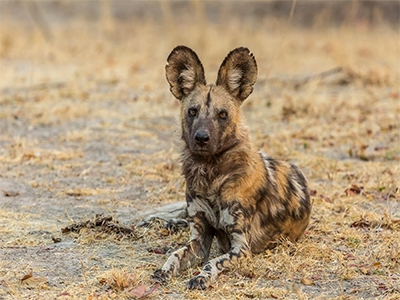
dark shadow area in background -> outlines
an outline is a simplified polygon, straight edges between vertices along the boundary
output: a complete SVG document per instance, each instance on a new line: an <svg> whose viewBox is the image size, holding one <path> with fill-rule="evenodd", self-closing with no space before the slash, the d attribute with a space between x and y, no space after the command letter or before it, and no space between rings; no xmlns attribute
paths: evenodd
<svg viewBox="0 0 400 300"><path fill-rule="evenodd" d="M229 18L239 18L246 22L258 22L266 18L288 18L293 1L165 1L113 1L109 0L95 1L20 1L8 0L0 2L0 15L6 14L8 18L20 22L29 21L29 9L39 9L49 23L67 22L78 19L95 20L101 18L106 10L113 19L123 20L141 19L163 21L165 5L172 13L172 17L178 19L190 19L193 12L201 10L209 22L221 22ZM336 26L345 23L362 23L370 27L383 22L396 29L400 22L400 1L304 1L300 0L296 2L296 7L292 22L293 25L309 27L318 26Z"/></svg>

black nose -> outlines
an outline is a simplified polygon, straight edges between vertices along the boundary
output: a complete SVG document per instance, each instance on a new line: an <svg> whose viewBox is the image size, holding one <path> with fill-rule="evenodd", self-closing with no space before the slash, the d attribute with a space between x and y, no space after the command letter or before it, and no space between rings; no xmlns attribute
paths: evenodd
<svg viewBox="0 0 400 300"><path fill-rule="evenodd" d="M199 146L203 146L207 144L208 143L210 139L209 132L206 130L197 130L195 134L195 141Z"/></svg>

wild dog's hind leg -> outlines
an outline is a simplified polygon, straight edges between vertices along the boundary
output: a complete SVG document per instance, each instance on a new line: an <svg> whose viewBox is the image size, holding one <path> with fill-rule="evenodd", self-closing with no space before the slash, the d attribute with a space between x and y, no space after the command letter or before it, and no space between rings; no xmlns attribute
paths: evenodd
<svg viewBox="0 0 400 300"><path fill-rule="evenodd" d="M156 270L152 278L160 282L165 282L169 280L180 271L192 266L195 266L207 260L208 259L211 246L214 235L214 229L209 224L205 216L204 211L199 211L194 209L194 205L189 196L187 196L188 202L188 209L189 215L188 220L190 225L191 237L187 245L172 253L161 269Z"/></svg>
<svg viewBox="0 0 400 300"><path fill-rule="evenodd" d="M164 227L168 229L181 228L187 227L189 226L186 220L187 216L187 205L185 201L164 205L160 207L154 208L139 215L137 218L141 220L135 225L138 227L147 226L153 221L157 219L165 220Z"/></svg>
<svg viewBox="0 0 400 300"><path fill-rule="evenodd" d="M251 251L247 240L246 233L248 230L245 220L243 211L235 204L230 207L226 208L221 214L220 224L225 227L225 231L230 241L230 248L228 252L214 259L208 261L203 268L201 273L191 279L187 285L187 289L206 289L211 283L217 279L219 273L228 268L231 268L237 265L241 259L251 256Z"/></svg>

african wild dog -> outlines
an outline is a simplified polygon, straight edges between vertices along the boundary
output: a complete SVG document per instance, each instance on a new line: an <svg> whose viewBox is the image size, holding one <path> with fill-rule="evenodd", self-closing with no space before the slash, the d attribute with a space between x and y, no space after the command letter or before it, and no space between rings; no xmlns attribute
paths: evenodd
<svg viewBox="0 0 400 300"><path fill-rule="evenodd" d="M257 75L257 65L254 57L247 48L238 48L230 52L220 67L216 84L206 84L203 66L195 52L184 46L177 46L169 55L166 67L166 76L172 93L181 103L182 138L185 144L182 157L184 174L186 181L186 197L188 217L191 233L190 240L187 245L173 253L161 269L156 270L152 278L158 281L165 282L182 270L208 260L200 273L188 282L187 289L204 289L215 280L220 272L237 265L239 260L273 247L283 236L295 241L301 237L309 223L311 208L306 179L299 168L284 161L279 161L255 150L250 142L248 131L242 122L240 111L241 103L252 93ZM216 236L219 248L224 254L208 261L211 244Z"/></svg>

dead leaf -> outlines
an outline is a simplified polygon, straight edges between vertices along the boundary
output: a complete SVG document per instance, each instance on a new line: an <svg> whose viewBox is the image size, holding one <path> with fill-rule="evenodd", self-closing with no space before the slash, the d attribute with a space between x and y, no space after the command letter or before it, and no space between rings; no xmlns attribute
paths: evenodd
<svg viewBox="0 0 400 300"><path fill-rule="evenodd" d="M301 283L308 286L315 285L315 284L312 280L305 277L304 276L301 280Z"/></svg>
<svg viewBox="0 0 400 300"><path fill-rule="evenodd" d="M382 266L380 262L375 262L373 265L373 267L377 268Z"/></svg>
<svg viewBox="0 0 400 300"><path fill-rule="evenodd" d="M160 287L160 284L158 283L156 284L147 291L144 293L142 297L145 297L152 293Z"/></svg>
<svg viewBox="0 0 400 300"><path fill-rule="evenodd" d="M359 267L359 270L362 274L366 275L370 275L370 271L366 268L361 267L360 269Z"/></svg>
<svg viewBox="0 0 400 300"><path fill-rule="evenodd" d="M344 260L356 260L357 258L357 257L350 253L347 253L344 258L346 259Z"/></svg>
<svg viewBox="0 0 400 300"><path fill-rule="evenodd" d="M31 268L29 273L23 276L21 280L21 282L22 282L28 279L29 278L31 278L33 274L33 269Z"/></svg>
<svg viewBox="0 0 400 300"><path fill-rule="evenodd" d="M50 251L55 249L55 247L44 246L40 248L40 251Z"/></svg>
<svg viewBox="0 0 400 300"><path fill-rule="evenodd" d="M331 201L330 197L325 196L322 194L320 194L320 198L324 200L325 202L332 203L332 199Z"/></svg>
<svg viewBox="0 0 400 300"><path fill-rule="evenodd" d="M169 247L165 246L161 248L148 248L147 251L151 253L160 254L166 254L170 249Z"/></svg>
<svg viewBox="0 0 400 300"><path fill-rule="evenodd" d="M384 283L380 283L377 285L377 289L383 291L389 290L388 289L388 288L386 284Z"/></svg>
<svg viewBox="0 0 400 300"><path fill-rule="evenodd" d="M252 299L256 297L254 294L250 293L243 292L245 293L242 294L248 298Z"/></svg>
<svg viewBox="0 0 400 300"><path fill-rule="evenodd" d="M143 298L149 295L159 288L160 286L160 284L158 283L156 284L146 291L146 287L144 285L140 285L136 288L131 291L131 293L132 295L137 297L138 299Z"/></svg>
<svg viewBox="0 0 400 300"><path fill-rule="evenodd" d="M275 271L270 269L271 268L267 268L265 272L265 275L264 276L269 279L274 280L279 279L280 275L279 273Z"/></svg>
<svg viewBox="0 0 400 300"><path fill-rule="evenodd" d="M159 230L160 235L164 236L168 236L170 233L167 229L163 228Z"/></svg>
<svg viewBox="0 0 400 300"><path fill-rule="evenodd" d="M353 196L358 195L362 193L364 189L364 187L355 185L356 184L352 184L350 187L345 190L346 197L347 196Z"/></svg>
<svg viewBox="0 0 400 300"><path fill-rule="evenodd" d="M15 197L21 194L17 191L4 191L4 196L9 197Z"/></svg>
<svg viewBox="0 0 400 300"><path fill-rule="evenodd" d="M315 280L320 280L321 278L321 274L317 274L312 278Z"/></svg>
<svg viewBox="0 0 400 300"><path fill-rule="evenodd" d="M61 238L52 237L52 241L55 243L57 243L61 242Z"/></svg>
<svg viewBox="0 0 400 300"><path fill-rule="evenodd" d="M369 221L363 218L361 220L353 222L353 223L349 226L353 228L357 228L368 229L370 226L371 225Z"/></svg>
<svg viewBox="0 0 400 300"><path fill-rule="evenodd" d="M31 287L36 287L47 283L48 282L46 278L42 277L37 277L31 276L23 281L23 283Z"/></svg>
<svg viewBox="0 0 400 300"><path fill-rule="evenodd" d="M317 190L309 190L310 197L311 196L316 196L317 194Z"/></svg>
<svg viewBox="0 0 400 300"><path fill-rule="evenodd" d="M140 286L139 286L131 291L131 294L137 297L138 298L142 298L144 296L146 289L146 287L142 285Z"/></svg>
<svg viewBox="0 0 400 300"><path fill-rule="evenodd" d="M353 173L348 173L344 175L343 178L344 179L351 180L353 180L359 177L355 174Z"/></svg>
<svg viewBox="0 0 400 300"><path fill-rule="evenodd" d="M37 156L31 153L25 153L24 155L23 153L22 160L23 160L25 161L36 158Z"/></svg>
<svg viewBox="0 0 400 300"><path fill-rule="evenodd" d="M63 192L67 195L73 197L88 196L96 195L100 192L98 190L89 188L78 188L76 189L68 189Z"/></svg>
<svg viewBox="0 0 400 300"><path fill-rule="evenodd" d="M248 269L247 272L245 269L243 273L242 271L244 277L248 278L249 279L253 279L255 275L254 274L252 271L253 270Z"/></svg>

